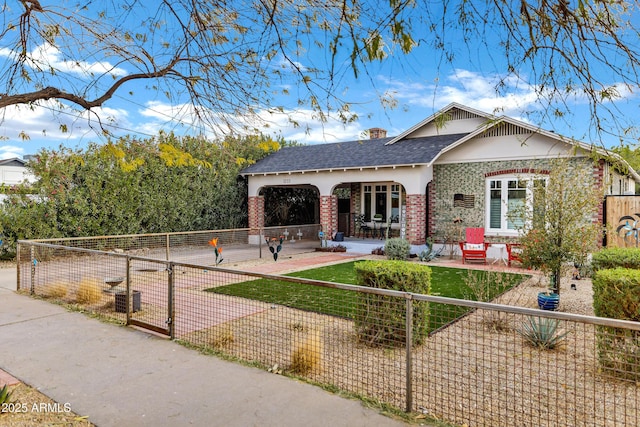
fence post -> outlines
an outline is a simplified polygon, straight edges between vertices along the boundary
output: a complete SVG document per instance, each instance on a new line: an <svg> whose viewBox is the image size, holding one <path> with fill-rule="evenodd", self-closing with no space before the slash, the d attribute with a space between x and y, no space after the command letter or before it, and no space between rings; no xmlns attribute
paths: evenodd
<svg viewBox="0 0 640 427"><path fill-rule="evenodd" d="M262 259L262 241L263 229L260 228L258 229L259 233L259 238L258 236L259 242L259 259Z"/></svg>
<svg viewBox="0 0 640 427"><path fill-rule="evenodd" d="M169 329L169 335L171 340L175 339L175 322L174 299L174 287L175 281L174 274L174 266L173 262L169 262L167 269L168 271L168 317L167 321Z"/></svg>
<svg viewBox="0 0 640 427"><path fill-rule="evenodd" d="M168 232L166 235L165 242L166 240L166 260L169 261L170 259L170 236Z"/></svg>
<svg viewBox="0 0 640 427"><path fill-rule="evenodd" d="M20 291L21 275L21 262L20 255L21 249L21 245L18 241L17 245L16 260L17 269L16 267L16 276L17 280L16 285L16 291Z"/></svg>
<svg viewBox="0 0 640 427"><path fill-rule="evenodd" d="M406 403L405 412L411 412L413 407L412 384L412 341L413 317L412 294L408 293L406 295L406 322L405 326L406 352Z"/></svg>
<svg viewBox="0 0 640 427"><path fill-rule="evenodd" d="M35 281L36 267L35 256L34 252L35 252L34 246L30 245L30 261L31 269L30 288L30 292L32 295L35 294Z"/></svg>
<svg viewBox="0 0 640 427"><path fill-rule="evenodd" d="M130 325L131 316L131 312L130 301L131 295L130 278L131 260L129 255L127 255L126 258L126 301L125 305L126 319L126 326Z"/></svg>

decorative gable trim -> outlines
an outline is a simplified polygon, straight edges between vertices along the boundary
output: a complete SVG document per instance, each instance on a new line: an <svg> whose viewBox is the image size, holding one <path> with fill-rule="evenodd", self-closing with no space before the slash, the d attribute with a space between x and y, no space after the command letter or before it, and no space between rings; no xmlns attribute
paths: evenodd
<svg viewBox="0 0 640 427"><path fill-rule="evenodd" d="M532 134L532 131L516 124L511 123L502 121L494 126L488 129L477 137L482 138L498 137L514 135L528 135Z"/></svg>
<svg viewBox="0 0 640 427"><path fill-rule="evenodd" d="M485 116L481 116L471 111L465 110L455 107L449 111L442 114L441 116L445 116L447 120L455 121L456 120L460 120L471 119L480 117L481 118L486 118Z"/></svg>
<svg viewBox="0 0 640 427"><path fill-rule="evenodd" d="M521 168L520 168L515 168L511 169L507 169L485 173L485 178L502 175L513 175L530 174L545 175L549 175L550 171L546 169Z"/></svg>

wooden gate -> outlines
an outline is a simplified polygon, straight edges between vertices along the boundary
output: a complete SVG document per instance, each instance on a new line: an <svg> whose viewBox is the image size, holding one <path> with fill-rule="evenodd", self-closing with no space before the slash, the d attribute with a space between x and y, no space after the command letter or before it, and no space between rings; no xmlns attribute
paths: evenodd
<svg viewBox="0 0 640 427"><path fill-rule="evenodd" d="M606 196L605 201L605 211L604 220L607 228L606 237L606 247L638 247L640 239L640 196L636 195L616 195L614 196Z"/></svg>

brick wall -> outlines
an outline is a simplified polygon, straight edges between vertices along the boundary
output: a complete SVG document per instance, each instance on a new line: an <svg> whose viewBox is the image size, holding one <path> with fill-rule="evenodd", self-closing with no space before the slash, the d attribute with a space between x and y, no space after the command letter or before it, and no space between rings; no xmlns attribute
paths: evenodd
<svg viewBox="0 0 640 427"><path fill-rule="evenodd" d="M254 229L259 229L264 227L264 196L249 196L248 201L248 224L249 228Z"/></svg>
<svg viewBox="0 0 640 427"><path fill-rule="evenodd" d="M337 231L338 219L338 199L336 195L324 196L320 195L320 223L323 227L323 231L329 235L327 236L333 236L334 231Z"/></svg>
<svg viewBox="0 0 640 427"><path fill-rule="evenodd" d="M406 237L411 244L418 245L425 243L426 229L426 195L422 194L407 194L406 199Z"/></svg>

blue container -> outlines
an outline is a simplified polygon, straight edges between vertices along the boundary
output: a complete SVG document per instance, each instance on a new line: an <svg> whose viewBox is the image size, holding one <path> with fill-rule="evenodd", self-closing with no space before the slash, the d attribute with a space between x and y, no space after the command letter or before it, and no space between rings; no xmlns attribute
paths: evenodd
<svg viewBox="0 0 640 427"><path fill-rule="evenodd" d="M540 309L544 310L548 310L555 311L558 309L560 296L556 293L552 293L540 292L538 295L538 304Z"/></svg>

